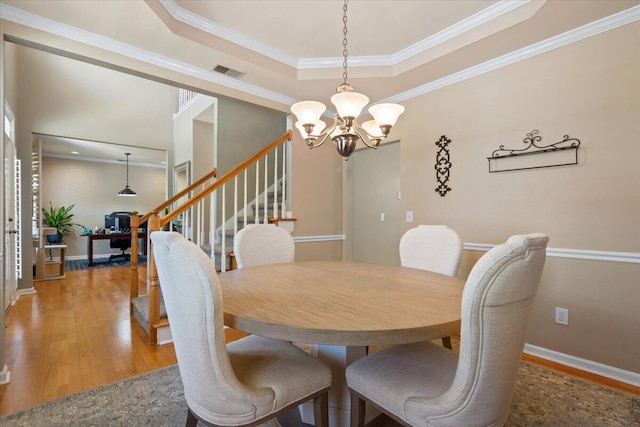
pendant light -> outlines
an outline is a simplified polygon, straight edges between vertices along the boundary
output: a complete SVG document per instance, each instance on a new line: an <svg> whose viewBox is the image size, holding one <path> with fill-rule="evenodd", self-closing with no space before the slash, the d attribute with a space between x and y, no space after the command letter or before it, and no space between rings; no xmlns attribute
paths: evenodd
<svg viewBox="0 0 640 427"><path fill-rule="evenodd" d="M137 192L136 194L133 190L131 190L128 184L129 170L129 157L131 153L125 153L126 157L126 184L125 188L118 193L118 196L124 196L133 197L137 196Z"/></svg>

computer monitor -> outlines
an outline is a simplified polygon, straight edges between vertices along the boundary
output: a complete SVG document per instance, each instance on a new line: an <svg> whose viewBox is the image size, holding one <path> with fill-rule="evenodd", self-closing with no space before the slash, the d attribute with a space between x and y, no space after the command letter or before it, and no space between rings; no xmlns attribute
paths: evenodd
<svg viewBox="0 0 640 427"><path fill-rule="evenodd" d="M130 231L130 222L131 212L114 212L105 216L105 229L118 232L119 231Z"/></svg>

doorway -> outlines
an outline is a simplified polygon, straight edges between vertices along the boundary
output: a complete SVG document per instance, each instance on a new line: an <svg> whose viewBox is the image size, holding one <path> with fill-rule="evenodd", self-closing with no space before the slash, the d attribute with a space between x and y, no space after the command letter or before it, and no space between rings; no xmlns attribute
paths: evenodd
<svg viewBox="0 0 640 427"><path fill-rule="evenodd" d="M380 264L400 265L398 246L401 235L400 166L400 141L381 145L377 150L367 149L357 150L348 161L347 170L349 214L348 220L350 233L348 252L352 261Z"/></svg>
<svg viewBox="0 0 640 427"><path fill-rule="evenodd" d="M5 232L4 245L4 290L3 306L6 311L16 300L19 265L17 258L19 244L20 240L19 227L18 201L20 196L19 185L19 169L16 152L15 139L15 117L8 103L4 104L4 129L3 133L4 143L3 155L4 159L4 191L5 195L4 206L4 228Z"/></svg>

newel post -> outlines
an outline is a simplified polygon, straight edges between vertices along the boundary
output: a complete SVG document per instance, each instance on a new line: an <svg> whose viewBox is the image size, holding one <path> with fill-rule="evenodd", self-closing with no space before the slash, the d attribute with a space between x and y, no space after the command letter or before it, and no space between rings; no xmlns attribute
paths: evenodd
<svg viewBox="0 0 640 427"><path fill-rule="evenodd" d="M131 229L131 245L130 266L131 270L130 291L130 314L133 314L133 298L137 298L139 294L138 287L139 283L138 272L138 238L139 218L137 210L131 213L130 225Z"/></svg>
<svg viewBox="0 0 640 427"><path fill-rule="evenodd" d="M160 294L158 274L153 253L153 244L151 243L149 248L148 255L149 294L149 340L150 344L157 345L157 325L160 319ZM152 214L149 219L148 228L149 235L155 231L159 231L161 228L161 218L156 214Z"/></svg>

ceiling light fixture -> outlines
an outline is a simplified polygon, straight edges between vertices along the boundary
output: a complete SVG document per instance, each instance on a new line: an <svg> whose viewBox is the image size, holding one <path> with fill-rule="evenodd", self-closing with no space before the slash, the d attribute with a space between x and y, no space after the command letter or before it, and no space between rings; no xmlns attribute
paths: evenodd
<svg viewBox="0 0 640 427"><path fill-rule="evenodd" d="M315 101L302 101L291 106L291 110L298 120L295 125L305 140L309 148L315 148L323 144L330 137L336 146L338 153L347 160L354 150L359 139L370 148L377 148L382 140L388 136L390 130L404 110L404 107L398 104L384 103L371 106L368 111L375 119L364 122L361 126L356 119L369 101L368 97L354 91L351 85L347 83L347 12L348 0L345 0L343 8L343 77L344 81L337 89L338 93L332 96L331 100L337 111L334 118L334 122L328 129L324 130L326 125L320 118L327 108L323 103Z"/></svg>
<svg viewBox="0 0 640 427"><path fill-rule="evenodd" d="M138 195L132 190L131 190L128 184L129 168L129 157L132 153L125 153L126 157L126 184L125 188L118 193L118 196L127 196L132 197Z"/></svg>

